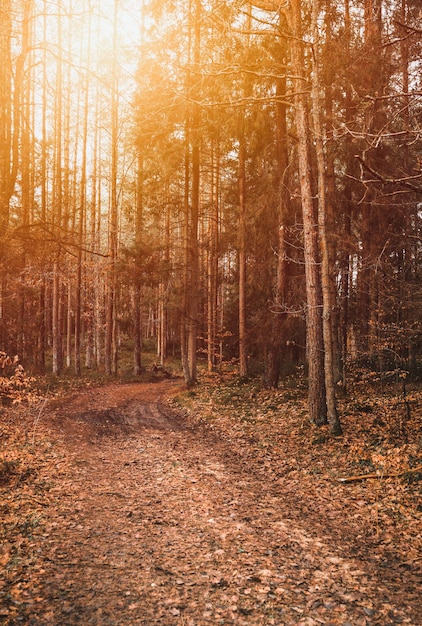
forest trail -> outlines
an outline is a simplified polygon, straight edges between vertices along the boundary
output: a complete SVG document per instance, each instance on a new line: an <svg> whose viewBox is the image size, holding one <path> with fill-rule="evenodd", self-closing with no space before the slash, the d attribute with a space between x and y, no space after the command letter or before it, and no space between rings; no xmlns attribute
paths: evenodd
<svg viewBox="0 0 422 626"><path fill-rule="evenodd" d="M43 523L38 535L35 529L30 542L37 558L19 582L15 611L0 611L0 623L40 626L107 625L119 626L154 625L184 626L219 625L336 625L351 626L401 624L422 625L422 615L414 579L402 563L384 562L367 552L354 550L356 537L348 543L340 532L322 531L320 508L309 497L307 517L301 516L280 479L275 483L256 467L246 449L243 454L213 433L189 423L189 419L172 411L164 400L176 391L174 381L160 383L116 385L83 391L68 401L49 408L43 420L54 440L54 475L43 476L50 486L42 508ZM327 499L323 516L332 521L337 511Z"/></svg>

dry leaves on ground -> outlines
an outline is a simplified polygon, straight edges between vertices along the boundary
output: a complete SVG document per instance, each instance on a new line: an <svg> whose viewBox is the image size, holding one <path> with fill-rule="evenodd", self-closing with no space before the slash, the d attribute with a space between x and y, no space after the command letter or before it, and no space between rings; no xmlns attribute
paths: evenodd
<svg viewBox="0 0 422 626"><path fill-rule="evenodd" d="M280 625L308 624L374 625L422 623L420 604L420 484L417 472L386 479L382 475L418 466L421 455L421 426L417 391L405 432L393 417L399 413L398 398L361 394L342 404L344 437L332 440L326 431L308 426L303 390L287 388L272 392L237 381L206 380L194 393L183 391L170 381L157 384L110 385L78 392L74 397L55 401L49 408L14 408L5 410L0 421L2 440L0 471L2 506L0 565L4 574L0 583L0 623L45 625L58 624L153 624L186 625L215 624ZM375 473L379 478L343 485L338 477Z"/></svg>

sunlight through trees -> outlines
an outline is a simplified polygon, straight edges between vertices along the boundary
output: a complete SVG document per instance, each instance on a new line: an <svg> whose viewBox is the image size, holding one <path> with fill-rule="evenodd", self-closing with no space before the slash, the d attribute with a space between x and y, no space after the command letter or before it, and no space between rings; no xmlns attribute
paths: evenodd
<svg viewBox="0 0 422 626"><path fill-rule="evenodd" d="M89 367L115 375L131 369L138 376L143 370L142 344L152 339L161 366L170 356L179 359L187 385L197 382L199 364L211 371L233 362L242 377L259 373L270 387L305 363L309 377L309 408L312 422L329 423L333 432L340 432L335 395L347 385L347 364L362 359L372 368L417 371L421 342L421 41L421 15L416 0L268 1L242 2L127 0L0 0L0 349L20 356L26 367L59 375L70 368L79 376Z"/></svg>

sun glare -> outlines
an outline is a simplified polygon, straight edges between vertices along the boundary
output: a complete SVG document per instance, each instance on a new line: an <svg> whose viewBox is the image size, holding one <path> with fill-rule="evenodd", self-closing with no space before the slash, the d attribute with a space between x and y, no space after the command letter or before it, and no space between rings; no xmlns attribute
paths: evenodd
<svg viewBox="0 0 422 626"><path fill-rule="evenodd" d="M132 0L62 0L57 6L42 0L41 5L36 4L36 36L39 47L44 48L53 71L59 60L63 64L80 73L87 71L105 80L110 74L110 66L115 63L121 78L133 75L137 65L139 45L141 41L142 10L140 3Z"/></svg>
<svg viewBox="0 0 422 626"><path fill-rule="evenodd" d="M142 3L135 0L59 0L53 3L46 0L36 0L33 10L34 18L34 68L44 68L44 75L38 72L36 82L38 95L37 100L44 105L36 108L34 115L35 133L42 142L47 136L53 136L57 129L57 106L61 108L63 117L62 126L69 125L69 141L74 141L77 154L77 136L81 134L83 126L81 119L88 119L87 141L90 146L94 141L95 127L100 125L104 134L103 143L107 141L112 94L116 92L120 103L130 107L133 103L133 96L136 86L135 75L139 63L140 45L142 38Z"/></svg>

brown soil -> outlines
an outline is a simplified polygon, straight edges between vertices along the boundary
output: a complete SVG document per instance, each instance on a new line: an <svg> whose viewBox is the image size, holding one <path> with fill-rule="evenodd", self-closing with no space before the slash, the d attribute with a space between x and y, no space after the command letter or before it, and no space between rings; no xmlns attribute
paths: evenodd
<svg viewBox="0 0 422 626"><path fill-rule="evenodd" d="M289 477L268 475L247 447L237 447L228 439L171 410L165 400L177 391L174 381L153 384L114 385L83 391L67 401L58 402L43 413L36 428L47 430L54 443L53 452L39 479L49 486L32 504L43 522L22 540L22 553L29 555L18 578L6 579L0 587L0 623L40 626L107 625L268 625L325 624L349 626L401 624L422 625L418 563L402 560L364 540L357 522L338 512L347 510L347 492L343 503L289 488Z"/></svg>

